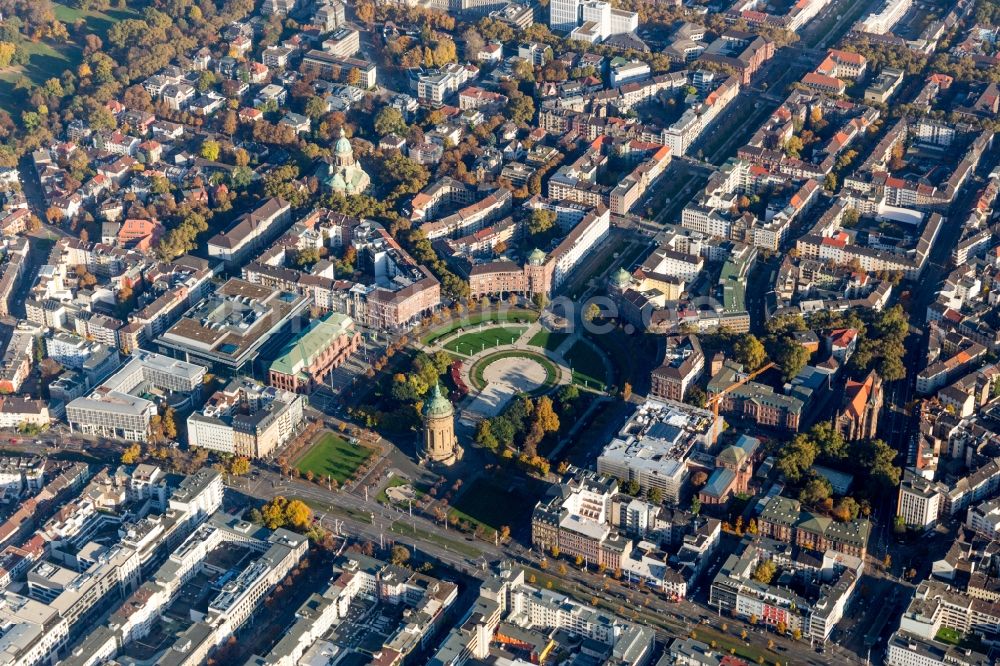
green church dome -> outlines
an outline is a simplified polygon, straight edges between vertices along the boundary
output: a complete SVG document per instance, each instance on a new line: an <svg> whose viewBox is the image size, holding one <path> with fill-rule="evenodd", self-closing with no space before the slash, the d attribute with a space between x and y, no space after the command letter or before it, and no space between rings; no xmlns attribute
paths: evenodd
<svg viewBox="0 0 1000 666"><path fill-rule="evenodd" d="M343 128L341 128L340 135L335 144L335 153L339 155L348 155L354 153L349 139L345 135Z"/></svg>

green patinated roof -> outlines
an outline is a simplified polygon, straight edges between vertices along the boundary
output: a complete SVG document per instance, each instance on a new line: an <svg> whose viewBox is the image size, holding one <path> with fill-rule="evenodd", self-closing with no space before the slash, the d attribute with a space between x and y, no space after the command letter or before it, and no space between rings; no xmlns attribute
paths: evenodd
<svg viewBox="0 0 1000 666"><path fill-rule="evenodd" d="M442 418L451 416L454 412L453 404L441 393L440 384L435 384L430 397L424 406L423 411L425 417L430 418Z"/></svg>
<svg viewBox="0 0 1000 666"><path fill-rule="evenodd" d="M618 286L623 286L627 284L631 281L632 276L624 268L620 267L612 276L612 283Z"/></svg>
<svg viewBox="0 0 1000 666"><path fill-rule="evenodd" d="M530 253L528 260L529 264L534 265L542 265L545 260L545 252L537 248Z"/></svg>
<svg viewBox="0 0 1000 666"><path fill-rule="evenodd" d="M335 153L343 155L346 154L350 154L353 152L350 140L345 135L343 128L341 128L340 135L335 144Z"/></svg>
<svg viewBox="0 0 1000 666"><path fill-rule="evenodd" d="M321 319L313 320L304 332L285 346L279 356L272 363L269 369L288 375L293 375L304 371L308 366L314 357L325 349L331 341L343 335L353 335L355 327L353 319L349 316L338 313L330 313Z"/></svg>
<svg viewBox="0 0 1000 666"><path fill-rule="evenodd" d="M747 453L742 448L735 446L728 446L719 453L718 458L723 461L738 467L745 460Z"/></svg>

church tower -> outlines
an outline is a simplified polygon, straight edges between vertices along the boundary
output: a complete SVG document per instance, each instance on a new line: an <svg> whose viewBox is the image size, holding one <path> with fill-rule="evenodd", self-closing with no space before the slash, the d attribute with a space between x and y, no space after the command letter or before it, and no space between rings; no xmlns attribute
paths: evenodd
<svg viewBox="0 0 1000 666"><path fill-rule="evenodd" d="M450 401L441 393L440 385L436 384L423 409L424 427L424 448L423 455L430 461L448 465L452 464L461 458L462 450L458 445L455 433L455 419L454 408Z"/></svg>

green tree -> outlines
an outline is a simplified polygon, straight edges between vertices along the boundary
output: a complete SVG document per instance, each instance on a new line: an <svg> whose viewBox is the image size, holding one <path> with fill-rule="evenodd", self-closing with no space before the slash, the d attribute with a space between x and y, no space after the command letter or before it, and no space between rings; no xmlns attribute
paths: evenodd
<svg viewBox="0 0 1000 666"><path fill-rule="evenodd" d="M304 114L314 121L318 120L327 113L328 107L326 102L318 96L312 96L307 101L304 107Z"/></svg>
<svg viewBox="0 0 1000 666"><path fill-rule="evenodd" d="M384 136L394 133L402 136L406 135L408 128L404 118L400 111L394 107L386 106L381 109L376 117L374 124L375 132L380 136Z"/></svg>
<svg viewBox="0 0 1000 666"><path fill-rule="evenodd" d="M900 484L901 469L894 465L898 452L879 438L868 442L863 446L860 457L862 466L867 469L871 479L880 490L888 492Z"/></svg>
<svg viewBox="0 0 1000 666"><path fill-rule="evenodd" d="M809 433L810 438L816 443L820 451L825 457L833 459L842 459L846 458L849 448L841 433L828 421L823 421L813 426Z"/></svg>
<svg viewBox="0 0 1000 666"><path fill-rule="evenodd" d="M531 235L535 236L549 232L555 225L557 217L555 211L540 209L534 209L529 217L528 224L528 230Z"/></svg>
<svg viewBox="0 0 1000 666"><path fill-rule="evenodd" d="M830 483L823 477L816 475L809 479L803 487L799 494L799 500L804 504L815 507L819 505L831 496L832 490Z"/></svg>
<svg viewBox="0 0 1000 666"><path fill-rule="evenodd" d="M218 161L221 150L220 144L216 141L212 140L207 140L202 143L199 153L202 158L212 161Z"/></svg>
<svg viewBox="0 0 1000 666"><path fill-rule="evenodd" d="M691 385L684 398L687 403L694 406L703 408L706 404L707 400L707 396L702 388L696 385Z"/></svg>
<svg viewBox="0 0 1000 666"><path fill-rule="evenodd" d="M793 438L792 442L781 450L777 464L778 468L790 481L794 483L800 480L813 464L819 452L817 445L806 435L800 433Z"/></svg>
<svg viewBox="0 0 1000 666"><path fill-rule="evenodd" d="M499 442L496 436L494 435L493 430L489 421L484 420L479 423L477 427L477 431L475 437L475 442L480 446L496 451L499 446Z"/></svg>
<svg viewBox="0 0 1000 666"><path fill-rule="evenodd" d="M511 120L520 125L526 125L533 119L535 112L535 106L532 98L524 94L514 97L509 101L507 111Z"/></svg>
<svg viewBox="0 0 1000 666"><path fill-rule="evenodd" d="M894 516L893 524L893 528L894 532L898 535L906 533L907 526L904 517L900 515Z"/></svg>
<svg viewBox="0 0 1000 666"><path fill-rule="evenodd" d="M779 340L774 351L774 359L781 369L784 381L788 381L795 377L806 365L810 355L807 349L793 338L789 337L784 337Z"/></svg>
<svg viewBox="0 0 1000 666"><path fill-rule="evenodd" d="M787 156L795 158L799 157L804 147L802 139L797 136L792 136L787 142L785 146L785 151Z"/></svg>
<svg viewBox="0 0 1000 666"><path fill-rule="evenodd" d="M752 372L765 364L767 360L767 355L763 343L755 336L748 333L740 335L733 347L733 355L735 359L744 366L745 370Z"/></svg>

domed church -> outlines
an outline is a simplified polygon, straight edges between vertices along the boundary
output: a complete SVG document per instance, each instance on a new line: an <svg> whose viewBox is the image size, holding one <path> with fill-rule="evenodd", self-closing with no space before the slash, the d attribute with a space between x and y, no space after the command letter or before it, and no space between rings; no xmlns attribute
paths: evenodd
<svg viewBox="0 0 1000 666"><path fill-rule="evenodd" d="M323 178L324 185L335 192L346 194L362 194L370 184L370 176L356 163L353 153L353 149L349 139L345 135L343 128L341 128L339 137L335 144L334 151L334 160L329 166L327 174Z"/></svg>

